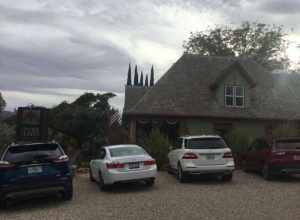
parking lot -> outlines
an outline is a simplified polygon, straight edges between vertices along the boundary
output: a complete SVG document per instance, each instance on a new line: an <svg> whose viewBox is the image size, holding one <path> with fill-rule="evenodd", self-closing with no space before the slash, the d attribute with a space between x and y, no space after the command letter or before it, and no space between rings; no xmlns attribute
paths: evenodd
<svg viewBox="0 0 300 220"><path fill-rule="evenodd" d="M122 185L114 187L111 191L101 192L95 183L91 183L87 175L77 175L75 179L75 193L73 201L69 202L64 202L56 197L51 197L26 201L20 201L8 210L1 210L0 219L25 220L30 219L35 220L66 219L114 219L191 219L262 219L300 219L300 178L283 178L270 182L265 181L258 174L246 174L240 171L236 171L232 183L223 183L215 179L201 178L194 179L189 183L182 184L178 183L175 177L163 172L159 173L156 184L153 188L148 188L140 184Z"/></svg>

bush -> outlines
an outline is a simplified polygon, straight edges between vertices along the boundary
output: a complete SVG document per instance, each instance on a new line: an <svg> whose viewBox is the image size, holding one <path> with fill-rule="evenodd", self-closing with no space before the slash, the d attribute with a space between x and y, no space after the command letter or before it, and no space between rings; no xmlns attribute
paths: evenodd
<svg viewBox="0 0 300 220"><path fill-rule="evenodd" d="M288 123L284 124L282 124L277 127L273 129L272 134L273 134L273 138L283 138L294 137L298 137L300 133L299 129L296 128L292 125Z"/></svg>
<svg viewBox="0 0 300 220"><path fill-rule="evenodd" d="M234 157L237 163L239 163L242 155L244 154L247 149L249 145L253 140L253 139L250 135L249 137L250 132L246 129L242 129L240 128L238 129L233 129L227 136L226 134L226 139L227 143L231 149Z"/></svg>
<svg viewBox="0 0 300 220"><path fill-rule="evenodd" d="M164 169L167 164L168 161L167 156L169 149L169 142L167 136L166 138L163 134L162 135L158 129L156 129L152 131L149 136L145 141L145 148L152 157L155 158L159 169L161 170Z"/></svg>

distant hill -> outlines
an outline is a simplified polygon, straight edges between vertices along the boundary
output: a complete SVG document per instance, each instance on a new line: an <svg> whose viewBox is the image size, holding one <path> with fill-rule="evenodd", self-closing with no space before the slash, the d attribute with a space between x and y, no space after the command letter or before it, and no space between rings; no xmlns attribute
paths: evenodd
<svg viewBox="0 0 300 220"><path fill-rule="evenodd" d="M0 121L4 120L14 115L16 113L8 111L4 111L0 113Z"/></svg>

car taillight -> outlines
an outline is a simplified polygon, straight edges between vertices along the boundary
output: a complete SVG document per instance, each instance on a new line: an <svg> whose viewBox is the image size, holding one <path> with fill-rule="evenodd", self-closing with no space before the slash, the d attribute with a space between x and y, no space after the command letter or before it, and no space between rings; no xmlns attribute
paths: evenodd
<svg viewBox="0 0 300 220"><path fill-rule="evenodd" d="M115 169L124 168L125 166L125 164L121 163L106 163L107 170L108 169Z"/></svg>
<svg viewBox="0 0 300 220"><path fill-rule="evenodd" d="M5 161L0 161L0 169L2 170L11 169L15 167L15 165L10 163L11 162Z"/></svg>
<svg viewBox="0 0 300 220"><path fill-rule="evenodd" d="M144 161L144 165L147 165L145 166L150 165L155 165L156 163L156 161L154 160L146 160L148 161Z"/></svg>
<svg viewBox="0 0 300 220"><path fill-rule="evenodd" d="M62 163L70 161L69 160L68 156L64 155L63 155L58 158L52 161L55 163Z"/></svg>
<svg viewBox="0 0 300 220"><path fill-rule="evenodd" d="M232 152L225 152L223 156L223 158L233 158Z"/></svg>
<svg viewBox="0 0 300 220"><path fill-rule="evenodd" d="M189 153L185 153L182 158L183 159L197 159L198 157L195 153L187 152Z"/></svg>

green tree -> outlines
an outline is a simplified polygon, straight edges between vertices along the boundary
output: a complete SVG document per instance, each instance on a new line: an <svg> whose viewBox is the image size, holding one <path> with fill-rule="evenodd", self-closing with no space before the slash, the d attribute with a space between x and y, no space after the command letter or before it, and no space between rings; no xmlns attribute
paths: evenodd
<svg viewBox="0 0 300 220"><path fill-rule="evenodd" d="M2 96L1 91L0 93L0 113L3 111L6 106L6 103L3 97Z"/></svg>
<svg viewBox="0 0 300 220"><path fill-rule="evenodd" d="M238 27L233 27L223 26L208 30L191 33L189 39L184 42L183 46L186 53L214 56L227 56L248 57L253 59L267 68L271 70L273 69L286 67L289 63L289 61L286 55L287 42L284 38L286 34L283 31L281 26L272 26L260 23L254 23L244 22Z"/></svg>
<svg viewBox="0 0 300 220"><path fill-rule="evenodd" d="M76 140L78 146L74 146L78 152L82 151L85 147L89 147L96 144L96 145L100 146L108 142L107 138L110 125L110 120L112 115L116 113L116 110L111 107L108 100L116 95L110 93L100 94L86 93L81 96L71 103L63 102L50 110L50 118L49 123L51 128L54 132L58 132L70 137L72 139ZM74 157L76 158L76 154Z"/></svg>
<svg viewBox="0 0 300 220"><path fill-rule="evenodd" d="M0 153L6 145L12 142L13 142L15 135L15 128L12 126L6 123L0 122Z"/></svg>

